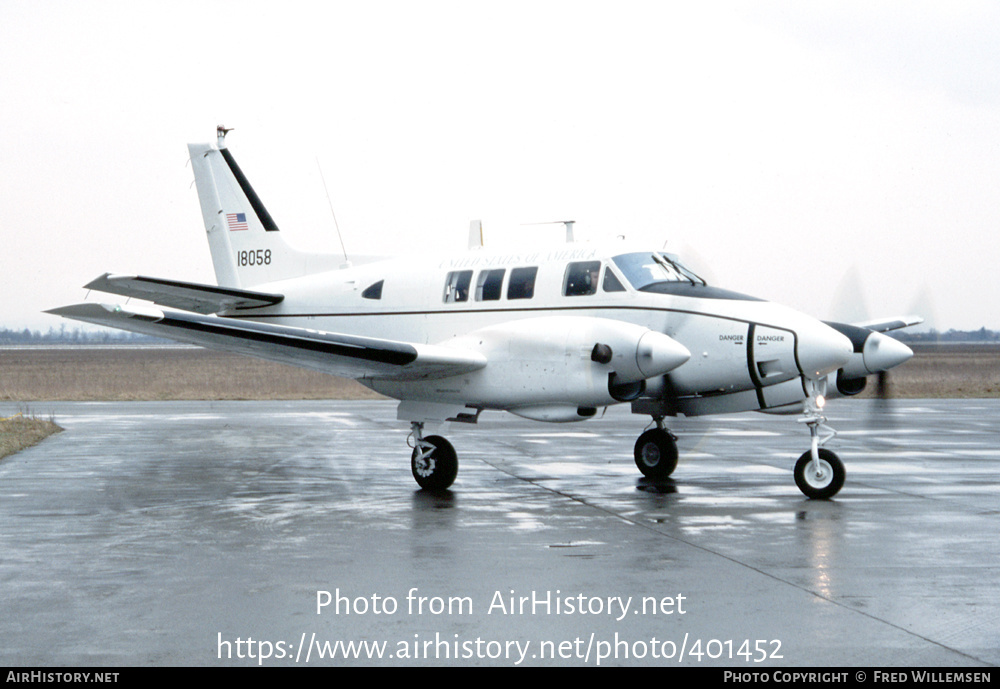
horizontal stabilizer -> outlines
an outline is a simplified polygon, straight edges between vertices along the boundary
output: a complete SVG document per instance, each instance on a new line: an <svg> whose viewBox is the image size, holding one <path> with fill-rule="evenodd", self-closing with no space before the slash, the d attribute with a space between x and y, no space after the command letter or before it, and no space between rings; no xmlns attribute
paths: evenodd
<svg viewBox="0 0 1000 689"><path fill-rule="evenodd" d="M227 287L223 287L141 276L106 274L84 286L88 289L150 301L160 305L201 314L209 314L232 310L259 308L275 305L283 300L283 295L259 292Z"/></svg>
<svg viewBox="0 0 1000 689"><path fill-rule="evenodd" d="M899 329L923 323L924 319L919 316L911 315L909 316L881 319L869 321L862 323L854 323L853 325L881 333Z"/></svg>
<svg viewBox="0 0 1000 689"><path fill-rule="evenodd" d="M402 342L334 333L187 313L162 311L153 308L127 307L94 303L85 303L53 309L47 312L72 319L255 357L344 377L413 380L457 375L486 367L486 357L479 353L460 348Z"/></svg>

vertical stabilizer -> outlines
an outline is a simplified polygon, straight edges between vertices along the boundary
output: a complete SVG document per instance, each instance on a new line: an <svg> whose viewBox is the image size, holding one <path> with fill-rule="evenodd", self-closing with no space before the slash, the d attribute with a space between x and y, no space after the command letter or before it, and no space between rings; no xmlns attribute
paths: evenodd
<svg viewBox="0 0 1000 689"><path fill-rule="evenodd" d="M297 251L285 242L277 226L227 148L224 139L226 130L219 127L218 148L208 144L192 144L188 145L204 222L217 278L219 285L245 288L337 268L344 259L336 254L314 254Z"/></svg>

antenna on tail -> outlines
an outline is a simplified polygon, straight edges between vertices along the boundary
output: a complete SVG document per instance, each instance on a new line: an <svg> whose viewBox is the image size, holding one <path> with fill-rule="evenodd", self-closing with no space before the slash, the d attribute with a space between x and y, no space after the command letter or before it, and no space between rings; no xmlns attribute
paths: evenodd
<svg viewBox="0 0 1000 689"><path fill-rule="evenodd" d="M233 130L233 128L227 128L223 125L217 125L217 132L218 146L220 149L225 148L225 137L228 132Z"/></svg>
<svg viewBox="0 0 1000 689"><path fill-rule="evenodd" d="M331 199L318 157L316 159L317 165L321 179L328 201L337 234L341 245L345 260L350 262L350 260L345 247L336 217Z"/></svg>

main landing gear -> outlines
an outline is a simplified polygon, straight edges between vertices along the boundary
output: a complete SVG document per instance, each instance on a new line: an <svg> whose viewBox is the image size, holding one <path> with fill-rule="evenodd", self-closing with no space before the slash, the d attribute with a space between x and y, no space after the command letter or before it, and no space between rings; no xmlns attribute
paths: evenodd
<svg viewBox="0 0 1000 689"><path fill-rule="evenodd" d="M411 458L411 467L414 478L423 489L435 491L444 490L451 486L457 476L458 468L457 453L449 441L442 437L434 435L423 437L422 433L424 424L420 422L412 422L413 451Z"/></svg>
<svg viewBox="0 0 1000 689"><path fill-rule="evenodd" d="M676 468L678 460L678 451L676 443L676 437L664 427L663 416L653 417L657 427L646 431L639 437L635 445L634 452L635 463L642 474L648 478L655 480L663 480L670 476Z"/></svg>

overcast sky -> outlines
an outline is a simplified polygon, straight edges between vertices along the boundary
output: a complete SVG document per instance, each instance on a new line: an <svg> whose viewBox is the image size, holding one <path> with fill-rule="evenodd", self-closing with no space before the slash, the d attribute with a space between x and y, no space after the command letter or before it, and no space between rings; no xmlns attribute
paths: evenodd
<svg viewBox="0 0 1000 689"><path fill-rule="evenodd" d="M213 140L217 123L235 128L227 142L288 240L304 248L338 249L320 165L349 254L464 250L470 219L483 219L488 244L513 243L563 231L521 224L575 218L580 239L625 236L677 251L703 265L716 284L784 303L821 318L901 315L918 309L938 329L1000 328L1000 2L580 2L430 2L189 2L0 0L0 230L2 253L0 326L46 329L64 322L41 310L84 300L82 285L106 271L215 282L185 144Z"/></svg>

